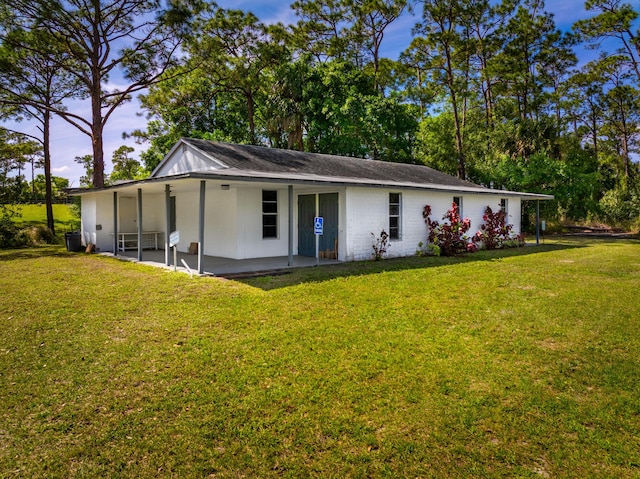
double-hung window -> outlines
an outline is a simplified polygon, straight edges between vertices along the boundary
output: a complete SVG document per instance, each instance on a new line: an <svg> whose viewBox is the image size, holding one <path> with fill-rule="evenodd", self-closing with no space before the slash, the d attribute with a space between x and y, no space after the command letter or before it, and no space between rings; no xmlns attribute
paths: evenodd
<svg viewBox="0 0 640 479"><path fill-rule="evenodd" d="M401 193L389 193L389 239L394 240L400 240L401 236Z"/></svg>
<svg viewBox="0 0 640 479"><path fill-rule="evenodd" d="M278 238L278 194L277 190L262 190L262 233L263 239L272 238Z"/></svg>

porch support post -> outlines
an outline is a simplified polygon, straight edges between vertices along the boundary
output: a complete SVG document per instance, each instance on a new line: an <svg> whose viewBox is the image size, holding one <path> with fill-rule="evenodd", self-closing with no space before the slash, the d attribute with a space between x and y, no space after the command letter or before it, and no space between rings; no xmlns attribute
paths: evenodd
<svg viewBox="0 0 640 479"><path fill-rule="evenodd" d="M113 191L113 219L114 241L113 245L114 247L114 256L118 256L118 198L117 191Z"/></svg>
<svg viewBox="0 0 640 479"><path fill-rule="evenodd" d="M205 210L205 202L206 180L201 180L200 185L199 210L199 220L198 243L198 274L204 274L203 255L204 246Z"/></svg>
<svg viewBox="0 0 640 479"><path fill-rule="evenodd" d="M293 229L294 221L294 208L293 203L294 199L293 190L293 185L289 185L288 188L288 252L288 266L291 267L293 266L293 247L294 233Z"/></svg>
<svg viewBox="0 0 640 479"><path fill-rule="evenodd" d="M319 235L315 234L314 230L315 242L315 250L316 262L316 266L319 266ZM319 193L316 193L315 198L315 216L318 217L319 215ZM315 230L315 226L314 229Z"/></svg>
<svg viewBox="0 0 640 479"><path fill-rule="evenodd" d="M137 257L138 261L142 261L143 237L143 231L142 224L143 226L142 199L142 189L138 187L137 194L137 236L138 250Z"/></svg>
<svg viewBox="0 0 640 479"><path fill-rule="evenodd" d="M536 244L539 245L540 241L540 217L539 200L536 200Z"/></svg>
<svg viewBox="0 0 640 479"><path fill-rule="evenodd" d="M170 185L166 183L165 188L165 208L166 212L165 233L165 265L168 266L170 265L170 232L171 234L170 227L171 218L170 205Z"/></svg>

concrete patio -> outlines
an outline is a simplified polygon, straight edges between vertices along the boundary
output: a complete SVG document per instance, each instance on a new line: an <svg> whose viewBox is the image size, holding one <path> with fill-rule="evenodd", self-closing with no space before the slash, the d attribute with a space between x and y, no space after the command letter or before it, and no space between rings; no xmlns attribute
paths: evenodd
<svg viewBox="0 0 640 479"><path fill-rule="evenodd" d="M204 255L203 260L203 267L204 275L223 276L230 276L247 273L271 272L293 268L308 267L316 266L317 262L316 258L303 256L293 256L293 266L288 266L288 256L264 258L256 258L240 260ZM165 266L165 250L144 250L140 263L167 269L174 270L173 259L173 251L170 255L171 266ZM194 275L198 275L198 256L186 253L177 253L177 271L189 273L183 264L184 259ZM137 251L131 251L119 252L116 257L111 253L102 253L106 255L129 261L137 262ZM323 265L340 263L336 259L319 259L319 264Z"/></svg>

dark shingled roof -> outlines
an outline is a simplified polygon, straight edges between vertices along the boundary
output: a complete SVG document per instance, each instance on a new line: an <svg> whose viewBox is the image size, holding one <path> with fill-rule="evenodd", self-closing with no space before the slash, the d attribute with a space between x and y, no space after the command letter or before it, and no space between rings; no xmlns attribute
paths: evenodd
<svg viewBox="0 0 640 479"><path fill-rule="evenodd" d="M271 148L260 146L232 144L185 138L185 142L216 159L230 168L246 171L280 174L298 174L347 179L360 179L373 181L441 185L466 188L483 188L473 183L468 182L425 166L381 161L349 157Z"/></svg>

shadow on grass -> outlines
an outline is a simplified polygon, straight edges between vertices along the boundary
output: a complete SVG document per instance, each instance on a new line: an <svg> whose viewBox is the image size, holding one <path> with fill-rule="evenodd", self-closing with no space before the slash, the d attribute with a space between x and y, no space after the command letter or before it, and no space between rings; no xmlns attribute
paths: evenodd
<svg viewBox="0 0 640 479"><path fill-rule="evenodd" d="M0 249L0 262L22 260L35 259L45 257L69 257L74 255L66 251L65 247L60 245L40 245L42 246L20 248L16 249L10 249L4 250Z"/></svg>
<svg viewBox="0 0 640 479"><path fill-rule="evenodd" d="M475 253L452 257L421 257L417 256L387 259L382 261L360 261L291 270L289 274L267 275L258 277L240 278L234 280L250 286L265 290L269 290L293 286L304 283L321 282L338 278L407 270L428 268L482 261L494 261L506 258L586 247L588 242L577 240L573 241L552 243L503 250L483 251Z"/></svg>
<svg viewBox="0 0 640 479"><path fill-rule="evenodd" d="M81 223L78 219L61 220L55 219L54 224L55 231L57 236L64 235L65 232L79 231ZM26 221L22 222L18 222L16 223L19 228L24 228L32 226L46 226L46 223L42 223L41 221Z"/></svg>

